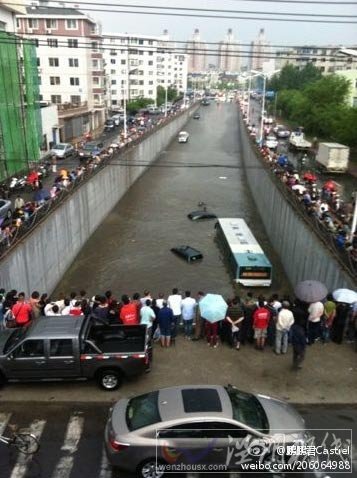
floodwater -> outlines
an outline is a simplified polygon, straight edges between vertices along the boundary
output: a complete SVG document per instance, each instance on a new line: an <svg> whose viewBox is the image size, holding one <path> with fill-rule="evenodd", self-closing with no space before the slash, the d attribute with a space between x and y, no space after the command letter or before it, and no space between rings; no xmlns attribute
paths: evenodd
<svg viewBox="0 0 357 478"><path fill-rule="evenodd" d="M201 120L191 119L185 127L190 134L189 142L180 144L174 139L157 161L134 185L106 218L89 240L65 275L54 293L76 291L83 288L90 294L112 290L117 297L124 293L142 292L148 288L154 295L161 291L166 294L175 286L182 291L189 289L195 294L201 290L231 295L233 291L232 282L214 239L214 221L195 223L186 218L189 212L198 209L198 203L203 202L220 217L244 217L275 268L272 289L263 289L267 295L276 291L288 291L289 285L278 259L269 242L247 186L241 158L238 136L237 106L233 104L212 105L201 108ZM173 254L169 249L179 245L189 245L200 250L205 258L199 263L188 264Z"/></svg>

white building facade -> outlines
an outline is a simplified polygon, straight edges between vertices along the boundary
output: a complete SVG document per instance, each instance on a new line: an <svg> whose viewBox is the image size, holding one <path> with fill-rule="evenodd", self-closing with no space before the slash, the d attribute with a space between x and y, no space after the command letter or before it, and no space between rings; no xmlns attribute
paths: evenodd
<svg viewBox="0 0 357 478"><path fill-rule="evenodd" d="M156 102L157 86L171 87L183 92L187 85L187 55L175 53L175 49L170 42L167 35L159 36L152 36L114 33L103 35L103 48L105 63L105 71L108 87L108 107L114 109L118 108L123 105L123 100L130 101L140 98L148 98Z"/></svg>
<svg viewBox="0 0 357 478"><path fill-rule="evenodd" d="M78 139L88 132L94 132L102 127L106 115L104 96L104 66L101 48L101 39L100 30L96 22L78 10L70 8L59 8L43 6L27 8L27 14L17 16L17 33L36 42L38 72L40 83L40 101L57 105L60 123L60 136L62 141L66 141Z"/></svg>
<svg viewBox="0 0 357 478"><path fill-rule="evenodd" d="M0 0L0 31L11 33L16 33L16 15L26 14L26 8L20 4L23 2L16 0Z"/></svg>

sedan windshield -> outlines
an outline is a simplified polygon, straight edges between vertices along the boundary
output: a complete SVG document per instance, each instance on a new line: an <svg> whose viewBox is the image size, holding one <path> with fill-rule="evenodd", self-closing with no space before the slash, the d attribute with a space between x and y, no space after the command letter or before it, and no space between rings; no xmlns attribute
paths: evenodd
<svg viewBox="0 0 357 478"><path fill-rule="evenodd" d="M135 397L129 400L126 412L126 419L127 425L129 430L132 431L157 423L161 422L161 419L158 407L158 396L159 392L157 391Z"/></svg>
<svg viewBox="0 0 357 478"><path fill-rule="evenodd" d="M268 420L264 410L257 398L253 395L240 391L231 386L225 387L225 389L229 396L232 406L233 412L233 419L254 429L262 433L267 433L269 430Z"/></svg>

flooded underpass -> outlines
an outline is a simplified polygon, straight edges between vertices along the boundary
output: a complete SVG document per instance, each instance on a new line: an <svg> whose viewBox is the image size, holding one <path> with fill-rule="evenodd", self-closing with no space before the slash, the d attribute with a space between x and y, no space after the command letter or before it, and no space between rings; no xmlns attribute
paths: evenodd
<svg viewBox="0 0 357 478"><path fill-rule="evenodd" d="M98 293L111 289L116 296L148 289L154 294L160 292L169 293L173 287L192 290L193 294L200 290L218 292L231 295L233 289L232 282L215 241L214 225L215 221L193 222L186 217L189 212L198 209L198 204L202 202L219 217L244 217L273 265L273 287L265 291L267 295L274 291L288 291L288 282L277 256L270 245L248 189L242 164L238 139L238 119L237 106L233 104L211 105L207 107L201 107L201 120L191 119L185 127L190 135L189 142L179 144L175 139L161 154L157 161L134 185L106 218L86 244L55 290L54 295L85 289L89 294ZM205 258L199 263L188 264L173 254L169 249L179 245L189 245L201 251Z"/></svg>

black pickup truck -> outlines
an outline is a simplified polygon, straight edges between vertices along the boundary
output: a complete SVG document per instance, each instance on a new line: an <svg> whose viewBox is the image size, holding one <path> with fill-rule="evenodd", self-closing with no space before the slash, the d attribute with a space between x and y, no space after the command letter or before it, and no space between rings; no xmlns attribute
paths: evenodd
<svg viewBox="0 0 357 478"><path fill-rule="evenodd" d="M135 376L149 370L152 354L150 338L145 325L108 325L92 318L63 316L61 317L45 317L37 319L29 327L3 330L0 334L0 385L4 385L8 381L37 381L95 379L101 388L109 391L117 389L121 385L123 378Z"/></svg>

